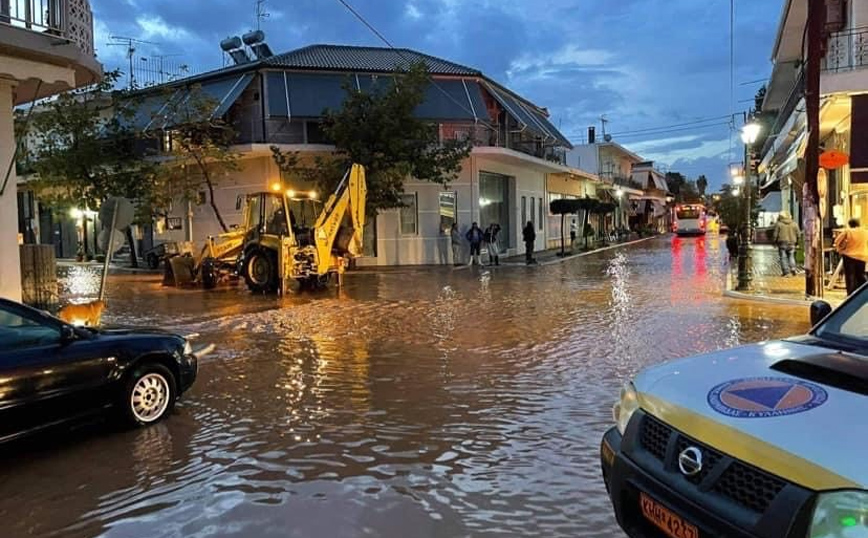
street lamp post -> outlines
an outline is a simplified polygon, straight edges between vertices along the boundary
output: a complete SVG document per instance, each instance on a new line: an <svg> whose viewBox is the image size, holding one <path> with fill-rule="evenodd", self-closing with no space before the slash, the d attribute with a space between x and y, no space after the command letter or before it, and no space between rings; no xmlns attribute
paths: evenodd
<svg viewBox="0 0 868 538"><path fill-rule="evenodd" d="M740 179L744 182L744 196L745 218L744 227L745 237L739 242L738 257L738 278L737 291L748 291L752 289L752 248L751 239L752 233L751 216L751 193L750 170L748 154L749 147L756 142L761 128L758 123L752 121L745 124L742 128L741 138L745 147L745 168L744 172L745 176Z"/></svg>

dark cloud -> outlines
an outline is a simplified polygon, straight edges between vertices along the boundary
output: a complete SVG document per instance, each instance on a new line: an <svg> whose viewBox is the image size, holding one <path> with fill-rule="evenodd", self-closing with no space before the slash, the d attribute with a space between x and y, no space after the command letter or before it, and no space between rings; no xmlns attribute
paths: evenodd
<svg viewBox="0 0 868 538"><path fill-rule="evenodd" d="M395 46L412 48L477 68L550 111L555 124L577 141L605 113L611 133L668 125L730 113L729 52L729 3L688 0L619 0L615 3L586 0L473 0L350 0ZM97 46L100 57L110 68L126 65L122 47L107 47L108 35L135 37L157 43L138 47L141 54L178 54L199 72L221 66L223 61L218 43L223 38L250 30L254 25L253 1L234 0L91 0L97 26ZM271 0L265 5L272 15L262 24L272 48L279 52L314 43L383 45L336 0ZM657 144L644 143L653 137L625 137L622 142L628 146L642 142L643 151L653 158L666 157L674 170L681 166L690 177L704 172L715 185L724 180L728 156L728 133L726 127L682 133L694 139L668 134ZM780 13L780 2L736 2L736 83L766 78L770 69L769 56ZM758 86L736 84L735 101L751 98ZM735 112L749 105L737 103Z"/></svg>

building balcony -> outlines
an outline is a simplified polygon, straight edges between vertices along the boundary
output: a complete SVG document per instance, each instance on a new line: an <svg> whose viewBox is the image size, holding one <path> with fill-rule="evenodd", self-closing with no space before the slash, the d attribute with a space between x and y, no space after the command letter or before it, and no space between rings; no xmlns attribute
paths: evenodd
<svg viewBox="0 0 868 538"><path fill-rule="evenodd" d="M13 93L15 105L24 103L74 88L89 85L99 80L102 74L102 68L95 58L93 38L93 18L88 0L0 0L0 77L17 81Z"/></svg>
<svg viewBox="0 0 868 538"><path fill-rule="evenodd" d="M822 71L835 72L848 71L868 67L868 27L860 27L834 33L829 36L826 55L822 62Z"/></svg>
<svg viewBox="0 0 868 538"><path fill-rule="evenodd" d="M441 141L450 140L471 140L474 147L498 147L512 150L557 164L566 166L566 148L545 143L538 140L532 140L518 136L510 136L482 124L464 123L440 123L439 128Z"/></svg>

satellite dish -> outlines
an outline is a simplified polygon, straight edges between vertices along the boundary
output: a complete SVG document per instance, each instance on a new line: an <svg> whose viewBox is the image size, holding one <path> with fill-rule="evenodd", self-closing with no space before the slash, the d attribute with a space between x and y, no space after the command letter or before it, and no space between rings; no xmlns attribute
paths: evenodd
<svg viewBox="0 0 868 538"><path fill-rule="evenodd" d="M131 225L134 218L134 209L132 204L129 200L124 198L114 197L105 201L100 208L99 215L103 228L109 228L112 223L113 213L117 205L117 215L115 219L115 230L124 230Z"/></svg>
<svg viewBox="0 0 868 538"><path fill-rule="evenodd" d="M98 246L102 251L116 253L124 245L125 237L123 233L117 231L113 234L111 248L108 248L109 235L110 231L108 228L105 228L99 232L97 239Z"/></svg>
<svg viewBox="0 0 868 538"><path fill-rule="evenodd" d="M611 142L612 140L612 136L611 134L608 134L604 135L604 141L607 142Z"/></svg>

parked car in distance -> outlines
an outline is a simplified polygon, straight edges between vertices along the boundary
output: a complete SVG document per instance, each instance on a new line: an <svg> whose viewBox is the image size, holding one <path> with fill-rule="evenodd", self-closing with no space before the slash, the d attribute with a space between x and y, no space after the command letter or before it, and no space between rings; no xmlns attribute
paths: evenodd
<svg viewBox="0 0 868 538"><path fill-rule="evenodd" d="M612 412L617 425L604 434L601 446L602 475L619 524L630 537L698 538L711 536L782 538L868 537L868 466L864 457L868 433L864 418L868 411L868 284L835 309L820 300L811 306L812 329L807 335L755 344L674 361L643 370L624 386Z"/></svg>
<svg viewBox="0 0 868 538"><path fill-rule="evenodd" d="M42 311L5 299L0 299L0 442L8 441L44 430L49 427L75 421L114 409L130 424L144 426L157 422L171 412L178 397L193 385L198 370L198 358L209 349L194 351L186 338L156 329L108 328L87 328L70 325Z"/></svg>

